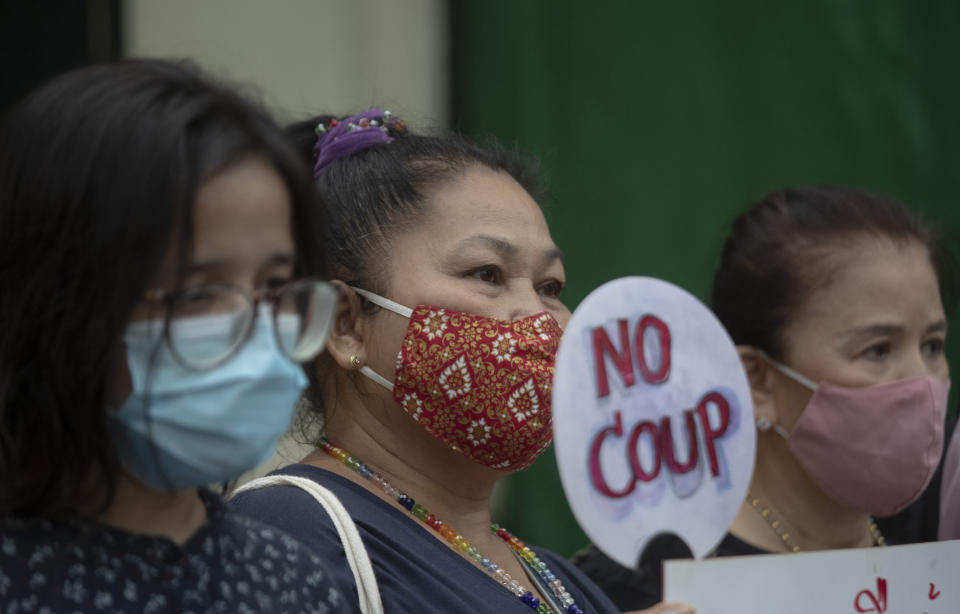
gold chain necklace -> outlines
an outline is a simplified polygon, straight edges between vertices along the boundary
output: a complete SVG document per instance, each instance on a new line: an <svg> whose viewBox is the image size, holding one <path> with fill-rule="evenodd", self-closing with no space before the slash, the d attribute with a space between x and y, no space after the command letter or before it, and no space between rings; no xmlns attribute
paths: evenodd
<svg viewBox="0 0 960 614"><path fill-rule="evenodd" d="M748 491L747 498L751 505L762 517L781 540L786 548L791 552L799 552L800 548L793 542L789 534L782 523L773 513L770 508L763 504L760 499L753 496ZM887 544L876 523L872 518L868 518L868 527L871 533L875 546L886 546Z"/></svg>

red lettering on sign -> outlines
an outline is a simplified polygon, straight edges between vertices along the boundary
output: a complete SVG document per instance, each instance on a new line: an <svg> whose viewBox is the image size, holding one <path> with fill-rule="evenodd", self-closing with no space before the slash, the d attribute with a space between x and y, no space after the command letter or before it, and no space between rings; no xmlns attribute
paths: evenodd
<svg viewBox="0 0 960 614"><path fill-rule="evenodd" d="M639 369L644 380L652 384L663 383L668 377L671 365L671 336L668 326L660 319L652 315L646 315L641 318L636 330L634 344ZM646 331L651 327L657 330L658 343L657 347L659 356L656 370L652 370L648 364L645 350L644 339Z"/></svg>
<svg viewBox="0 0 960 614"><path fill-rule="evenodd" d="M621 377L624 387L630 388L637 382L634 370L634 354L639 372L645 381L651 384L661 384L667 380L671 366L671 337L669 326L659 318L650 314L640 317L634 333L632 348L630 343L629 324L625 318L617 320L617 330L619 337L619 349L614 344L603 326L595 328L591 331L597 383L597 393L599 398L610 396L610 387L605 358L611 359ZM644 338L648 330L654 330L657 338L654 355L648 357L645 351Z"/></svg>
<svg viewBox="0 0 960 614"><path fill-rule="evenodd" d="M692 410L685 410L684 415L688 444L687 449L689 450L687 462L683 464L677 463L670 417L662 418L660 430L663 458L671 472L675 474L685 474L696 467L699 459L696 424L696 412Z"/></svg>
<svg viewBox="0 0 960 614"><path fill-rule="evenodd" d="M602 326L595 328L592 332L598 389L598 397L607 397L610 393L609 385L604 355L610 356L622 378L626 387L633 386L635 382L629 343L628 324L627 319L619 319L618 324L620 339L620 351L615 348L609 338L606 331Z"/></svg>
<svg viewBox="0 0 960 614"><path fill-rule="evenodd" d="M642 421L635 425L631 433L628 453L631 467L635 480L639 480L645 482L649 482L655 479L659 474L661 466L661 454L657 427L653 422L647 421ZM654 457L653 467L649 472L645 471L640 461L638 449L638 445L640 437L645 431L649 432L651 445Z"/></svg>
<svg viewBox="0 0 960 614"><path fill-rule="evenodd" d="M672 417L668 416L661 418L659 425L649 420L641 420L634 425L625 441L626 449L622 457L627 461L631 475L630 483L617 491L607 483L601 461L601 449L611 436L617 439L623 438L625 430L623 425L621 412L615 412L612 425L602 428L592 439L589 450L588 465L590 481L600 494L612 498L622 498L633 492L637 482L651 482L657 478L664 463L672 474L686 474L697 467L701 458L705 458L709 461L711 476L718 477L721 471L717 449L717 440L724 436L730 424L730 406L725 397L718 392L709 392L700 399L696 409L683 411L684 425L681 429L686 433L688 456L684 463L678 462L673 437ZM650 441L652 453L652 466L644 467L641 461L639 447L642 441ZM719 417L719 426L711 426L707 410L710 404L716 406ZM698 422L703 436L698 438ZM647 439L642 439L644 434L650 435ZM698 449L702 446L706 449L702 452Z"/></svg>
<svg viewBox="0 0 960 614"><path fill-rule="evenodd" d="M939 591L935 591L935 587L934 583L930 583L928 598L929 600L933 600L937 599L938 596L939 598L940 592Z"/></svg>
<svg viewBox="0 0 960 614"><path fill-rule="evenodd" d="M875 594L866 589L859 592L854 599L854 606L857 612L861 613L872 612L882 613L886 611L887 607L887 581L883 578L877 577L877 593ZM870 608L862 605L864 598L873 604Z"/></svg>
<svg viewBox="0 0 960 614"><path fill-rule="evenodd" d="M620 498L628 495L634 490L636 483L635 479L631 479L628 486L622 490L618 491L613 490L606 482L600 462L600 453L604 440L609 434L620 438L623 434L622 425L622 420L620 412L616 412L614 416L614 424L601 430L595 437L591 445L588 462L591 481L594 487L602 494L611 498Z"/></svg>
<svg viewBox="0 0 960 614"><path fill-rule="evenodd" d="M711 474L715 477L719 475L719 469L714 441L725 434L730 422L730 411L729 404L723 395L717 392L709 392L699 402L696 410L699 415L706 445ZM716 429L712 429L709 422L707 411L707 406L711 403L715 404L720 414L720 424Z"/></svg>

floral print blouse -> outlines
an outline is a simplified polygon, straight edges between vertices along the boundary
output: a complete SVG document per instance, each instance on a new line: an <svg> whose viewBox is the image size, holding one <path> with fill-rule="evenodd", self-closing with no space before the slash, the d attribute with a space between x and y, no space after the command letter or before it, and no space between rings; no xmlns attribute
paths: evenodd
<svg viewBox="0 0 960 614"><path fill-rule="evenodd" d="M0 516L0 614L116 612L157 613L309 613L322 614L338 612L345 606L342 597L320 559L284 533L227 510L218 496L209 491L199 491L208 511L208 521L182 546L165 538L131 534L87 519L73 518L58 521Z"/></svg>

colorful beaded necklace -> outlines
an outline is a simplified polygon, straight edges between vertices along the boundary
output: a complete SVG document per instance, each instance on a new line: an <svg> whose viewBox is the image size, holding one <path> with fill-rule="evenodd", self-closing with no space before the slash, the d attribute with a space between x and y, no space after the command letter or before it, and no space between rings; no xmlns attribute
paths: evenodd
<svg viewBox="0 0 960 614"><path fill-rule="evenodd" d="M457 551L486 571L497 581L515 595L524 603L539 614L551 614L551 607L534 596L532 592L515 580L501 567L483 554L460 534L401 491L387 482L385 478L345 450L335 446L324 438L321 441L324 452L375 484L414 516L436 531ZM492 531L511 547L519 561L544 595L548 594L543 585L554 595L561 612L568 614L583 614L562 582L534 552L520 540L494 522L490 527Z"/></svg>

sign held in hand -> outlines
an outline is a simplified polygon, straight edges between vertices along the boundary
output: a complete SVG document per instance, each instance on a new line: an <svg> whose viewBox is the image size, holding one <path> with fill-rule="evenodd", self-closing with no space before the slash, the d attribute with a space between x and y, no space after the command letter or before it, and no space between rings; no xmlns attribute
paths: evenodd
<svg viewBox="0 0 960 614"><path fill-rule="evenodd" d="M708 309L688 292L659 279L631 277L608 282L589 295L578 307L566 329L558 355L553 394L554 432L557 460L566 496L580 525L595 544L617 562L633 568L649 541L662 533L679 536L697 558L706 555L723 536L742 503L752 472L756 441L749 387L735 347L724 329Z"/></svg>

